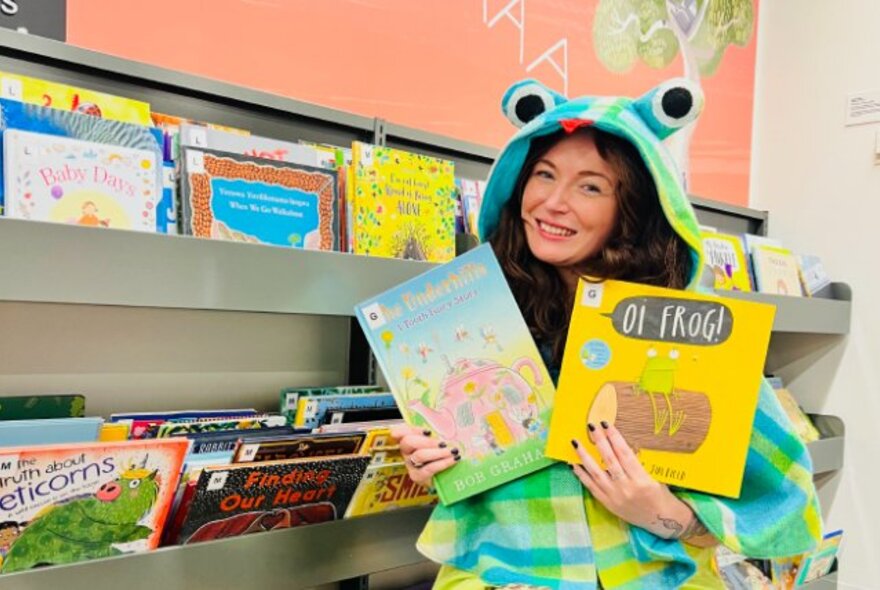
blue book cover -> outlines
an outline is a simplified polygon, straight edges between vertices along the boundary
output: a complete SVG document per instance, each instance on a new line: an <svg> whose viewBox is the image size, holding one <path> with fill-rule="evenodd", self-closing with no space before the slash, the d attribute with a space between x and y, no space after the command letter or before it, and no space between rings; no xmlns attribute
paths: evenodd
<svg viewBox="0 0 880 590"><path fill-rule="evenodd" d="M85 417L81 418L60 418L28 420L0 421L0 447L29 446L37 445L93 442L98 440L100 428L104 421L99 417Z"/></svg>
<svg viewBox="0 0 880 590"><path fill-rule="evenodd" d="M181 208L183 233L199 237L316 250L339 250L338 175L336 171L279 161L273 161L211 150L182 147L181 152Z"/></svg>
<svg viewBox="0 0 880 590"><path fill-rule="evenodd" d="M356 315L407 423L430 428L437 436L459 450L463 460L434 479L442 503L447 504L463 499L543 468L552 462L543 456L554 392L554 386L490 246L486 244L356 306Z"/></svg>
<svg viewBox="0 0 880 590"><path fill-rule="evenodd" d="M55 136L65 137L109 145L154 151L157 163L163 161L164 138L160 129L94 117L88 115L0 98L0 133L8 129L15 129ZM0 169L0 211L4 202L4 175ZM156 186L162 186L162 167L156 166Z"/></svg>

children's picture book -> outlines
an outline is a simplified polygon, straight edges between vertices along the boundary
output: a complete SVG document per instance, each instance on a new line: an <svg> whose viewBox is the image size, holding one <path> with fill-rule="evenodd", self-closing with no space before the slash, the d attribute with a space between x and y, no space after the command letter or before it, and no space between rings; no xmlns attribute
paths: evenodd
<svg viewBox="0 0 880 590"><path fill-rule="evenodd" d="M148 550L157 547L189 441L179 439L164 441L130 441L52 446L0 448L0 520L7 528L0 551L0 573L10 573L44 565L63 564Z"/></svg>
<svg viewBox="0 0 880 590"><path fill-rule="evenodd" d="M157 210L156 218L157 224L157 232L174 235L179 234L177 205L178 199L178 188L177 175L174 164L170 162L164 162L162 166L162 179L163 179L161 203Z"/></svg>
<svg viewBox="0 0 880 590"><path fill-rule="evenodd" d="M208 467L201 472L195 492L178 537L178 544L192 543L339 519L343 517L358 484L363 476L370 457L359 455L299 459L262 463L247 463L222 467Z"/></svg>
<svg viewBox="0 0 880 590"><path fill-rule="evenodd" d="M447 505L538 470L552 463L542 454L555 388L490 246L485 244L356 306L356 315L407 423L431 429L437 437L459 451L462 458L455 466L436 475L435 484L441 501Z"/></svg>
<svg viewBox="0 0 880 590"><path fill-rule="evenodd" d="M396 149L353 142L353 184L351 188L353 236L354 253L359 254L443 263L450 260L455 256L455 190L453 162Z"/></svg>
<svg viewBox="0 0 880 590"><path fill-rule="evenodd" d="M162 438L182 436L192 433L237 430L259 429L286 426L288 420L282 415L256 415L242 418L203 420L198 421L180 422L169 421L159 425L156 434L156 438Z"/></svg>
<svg viewBox="0 0 880 590"><path fill-rule="evenodd" d="M104 422L100 428L98 439L99 441L104 442L120 441L129 440L130 429L130 425L126 423L116 423Z"/></svg>
<svg viewBox="0 0 880 590"><path fill-rule="evenodd" d="M801 408L789 390L784 388L776 388L774 391L784 411L790 420L796 432L804 443L814 442L820 438L820 434L808 416Z"/></svg>
<svg viewBox="0 0 880 590"><path fill-rule="evenodd" d="M797 258L787 249L764 245L760 245L755 247L752 253L753 267L757 290L763 293L779 295L802 296L801 280Z"/></svg>
<svg viewBox="0 0 880 590"><path fill-rule="evenodd" d="M234 463L275 461L311 457L318 457L355 454L359 452L365 437L365 433L352 433L343 435L301 434L292 436L276 437L264 440L255 440L244 436L236 451L234 459Z"/></svg>
<svg viewBox="0 0 880 590"><path fill-rule="evenodd" d="M348 518L379 513L402 508L431 505L437 502L437 495L427 488L412 481L408 474L406 464L401 461L394 463L377 462L369 465L354 494L344 517Z"/></svg>
<svg viewBox="0 0 880 590"><path fill-rule="evenodd" d="M748 259L745 254L742 240L739 236L715 232L701 231L705 264L712 272L714 279L714 288L720 290L752 291L748 267Z"/></svg>
<svg viewBox="0 0 880 590"><path fill-rule="evenodd" d="M85 413L85 396L77 394L61 394L53 395L0 396L0 421L7 420L38 419L52 418L83 417Z"/></svg>
<svg viewBox="0 0 880 590"><path fill-rule="evenodd" d="M157 211L163 208L163 187L157 183L157 167L161 167L153 151L104 145L97 143L12 129L7 129L3 134L3 145L6 215L10 217L75 225L157 232Z"/></svg>
<svg viewBox="0 0 880 590"><path fill-rule="evenodd" d="M830 278L825 270L821 260L818 256L812 255L802 254L797 256L799 271L801 282L804 292L807 296L815 296L831 284Z"/></svg>
<svg viewBox="0 0 880 590"><path fill-rule="evenodd" d="M74 418L27 419L0 421L0 447L17 446L90 442L98 440L103 418L99 417L88 417Z"/></svg>
<svg viewBox="0 0 880 590"><path fill-rule="evenodd" d="M326 168L319 161L318 153L315 149L307 145L253 135L243 135L239 133L217 129L201 125L183 123L180 127L180 146L201 149L207 149L269 160L288 162L301 165Z"/></svg>
<svg viewBox="0 0 880 590"><path fill-rule="evenodd" d="M162 171L158 163L162 163L163 145L164 141L162 133L159 129L89 116L74 112L61 110L0 98L0 132L13 129L92 142L109 146L151 151L155 156L154 172L156 177L155 186L162 187ZM0 183L0 191L4 191L5 181ZM3 205L4 197L0 194L0 205Z"/></svg>
<svg viewBox="0 0 880 590"><path fill-rule="evenodd" d="M257 411L252 408L243 408L239 409L201 410L192 410L157 412L135 412L110 414L109 422L127 422L130 427L130 437L134 439L155 438L160 425L166 422L189 422L225 418L243 418L256 415Z"/></svg>
<svg viewBox="0 0 880 590"><path fill-rule="evenodd" d="M257 439L291 435L297 433L294 429L288 426L270 427L259 429L250 429L244 432L237 430L226 430L191 433L185 435L192 443L189 455L208 454L218 452L235 452L243 438L253 441Z"/></svg>
<svg viewBox="0 0 880 590"><path fill-rule="evenodd" d="M618 281L594 283L580 280L567 337L546 453L550 457L571 463L580 461L570 441L578 440L600 465L601 457L587 436L587 424L612 423L639 457L647 472L662 483L734 498L739 497L744 467L775 310L772 305Z"/></svg>
<svg viewBox="0 0 880 590"><path fill-rule="evenodd" d="M390 393L382 392L375 393L353 394L348 393L342 394L330 394L319 396L306 396L300 397L296 414L293 423L294 427L301 428L316 428L322 424L329 413L334 411L352 409L383 409L394 408L396 404L394 396Z"/></svg>
<svg viewBox="0 0 880 590"><path fill-rule="evenodd" d="M203 149L181 148L181 198L184 233L198 237L230 240L316 250L338 250L339 234L337 172L330 170Z"/></svg>
<svg viewBox="0 0 880 590"><path fill-rule="evenodd" d="M799 569L798 575L795 583L795 587L801 587L808 583L826 575L831 571L839 551L843 533L843 530L835 530L824 535L822 540L817 548L812 552L805 555Z"/></svg>
<svg viewBox="0 0 880 590"><path fill-rule="evenodd" d="M399 420L403 418L396 405L394 407L382 408L361 408L334 410L325 415L322 421L323 424L340 424L360 422L379 421L391 420L395 419Z"/></svg>
<svg viewBox="0 0 880 590"><path fill-rule="evenodd" d="M381 392L382 388L377 385L353 385L349 386L307 387L287 387L282 389L280 393L280 409L281 413L288 414L292 418L294 417L298 407L298 400L303 396L317 396L335 394L355 394L374 393Z"/></svg>
<svg viewBox="0 0 880 590"><path fill-rule="evenodd" d="M106 119L147 126L151 125L150 105L145 102L26 76L4 72L0 72L0 97L50 108L64 110Z"/></svg>

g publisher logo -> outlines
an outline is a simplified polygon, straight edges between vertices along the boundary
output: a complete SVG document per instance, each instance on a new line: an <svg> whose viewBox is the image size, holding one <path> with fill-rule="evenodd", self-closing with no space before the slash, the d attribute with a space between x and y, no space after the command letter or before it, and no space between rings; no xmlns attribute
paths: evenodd
<svg viewBox="0 0 880 590"><path fill-rule="evenodd" d="M369 327L374 330L386 325L386 319L378 302L365 307L361 310L366 320Z"/></svg>

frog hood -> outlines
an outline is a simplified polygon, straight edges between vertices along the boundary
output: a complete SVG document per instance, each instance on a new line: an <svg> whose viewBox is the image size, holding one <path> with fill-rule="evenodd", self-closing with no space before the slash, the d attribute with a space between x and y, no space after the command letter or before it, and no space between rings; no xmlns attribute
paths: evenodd
<svg viewBox="0 0 880 590"><path fill-rule="evenodd" d="M505 115L519 130L505 146L493 165L484 194L479 217L479 235L484 242L497 227L503 207L512 196L516 181L527 157L532 140L564 129L570 133L579 127L590 126L625 139L637 148L654 180L663 211L673 229L690 247L693 264L689 288L695 286L702 268L702 243L696 217L681 183L678 168L662 141L697 118L703 107L703 94L697 85L685 79L672 79L658 86L640 98L586 96L568 99L534 80L520 81L507 90L502 101L502 109Z"/></svg>

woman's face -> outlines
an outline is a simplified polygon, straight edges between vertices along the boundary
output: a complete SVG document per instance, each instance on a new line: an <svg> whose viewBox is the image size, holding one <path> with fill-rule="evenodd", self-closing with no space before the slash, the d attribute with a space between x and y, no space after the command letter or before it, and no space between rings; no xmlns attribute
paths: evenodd
<svg viewBox="0 0 880 590"><path fill-rule="evenodd" d="M617 222L618 208L615 190L618 184L618 176L599 154L592 135L574 133L564 137L538 160L527 179L523 192L521 214L529 248L537 259L557 267L574 267L596 255L602 248Z"/></svg>

